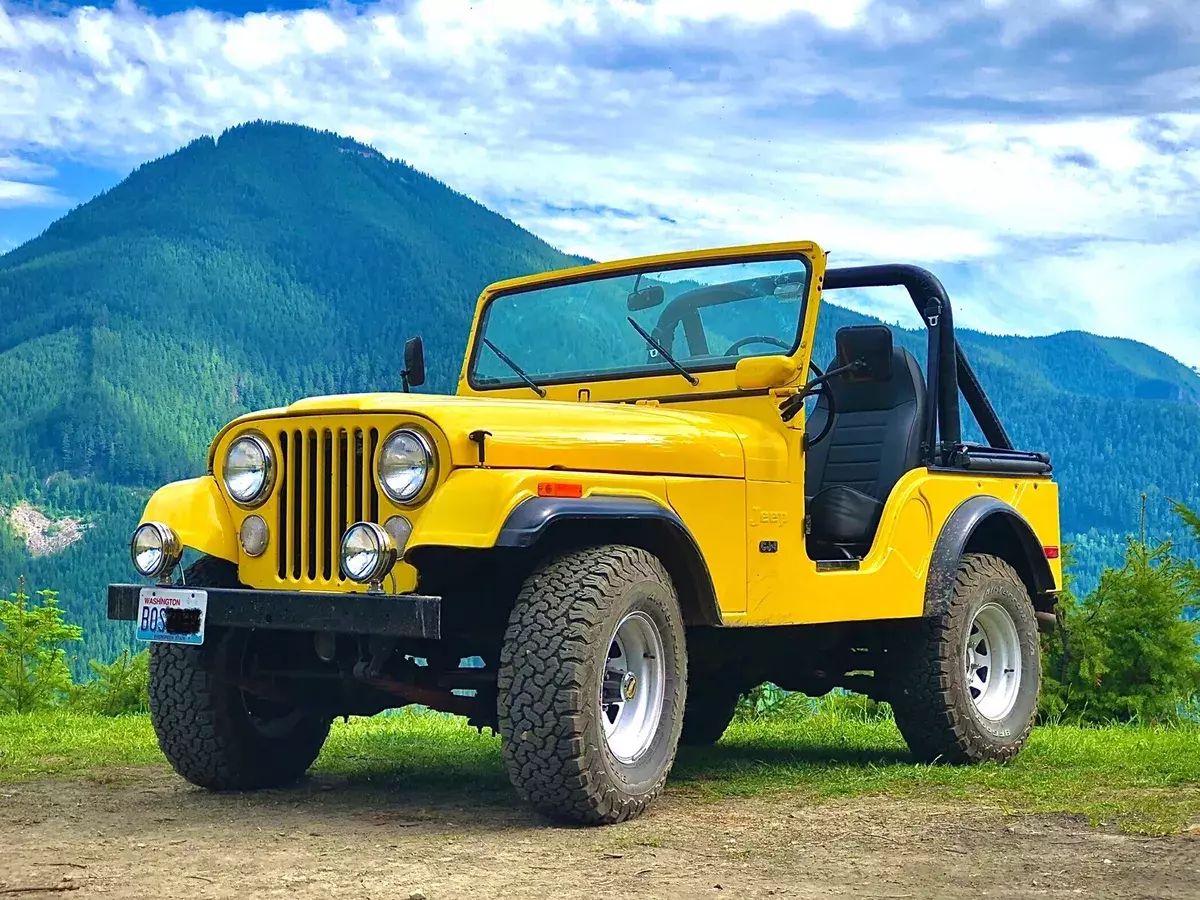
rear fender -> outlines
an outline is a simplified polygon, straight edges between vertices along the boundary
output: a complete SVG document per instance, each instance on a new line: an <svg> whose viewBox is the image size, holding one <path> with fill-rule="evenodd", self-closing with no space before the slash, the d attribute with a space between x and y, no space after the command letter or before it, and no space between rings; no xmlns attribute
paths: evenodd
<svg viewBox="0 0 1200 900"><path fill-rule="evenodd" d="M1058 585L1039 538L1033 528L1020 512L1004 501L988 496L975 496L960 504L945 523L935 545L928 572L924 605L924 616L940 615L948 609L961 559L965 553L986 553L1002 558L1014 568L1025 584L1038 612L1052 617L1057 595Z"/></svg>
<svg viewBox="0 0 1200 900"><path fill-rule="evenodd" d="M183 545L208 555L235 562L239 557L236 534L226 501L219 488L215 477L208 475L201 477L167 484L153 493L145 508L141 521L156 521L167 525L178 535Z"/></svg>

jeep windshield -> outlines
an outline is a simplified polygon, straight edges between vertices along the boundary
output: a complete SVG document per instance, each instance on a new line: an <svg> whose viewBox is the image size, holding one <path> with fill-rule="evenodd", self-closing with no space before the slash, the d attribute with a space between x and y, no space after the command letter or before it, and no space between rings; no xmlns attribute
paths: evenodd
<svg viewBox="0 0 1200 900"><path fill-rule="evenodd" d="M676 373L691 380L695 373L733 368L740 357L793 353L798 346L810 276L809 262L801 257L764 261L729 263L643 271L529 288L496 295L484 309L469 368L469 382L474 389L529 388L538 392L547 385Z"/></svg>

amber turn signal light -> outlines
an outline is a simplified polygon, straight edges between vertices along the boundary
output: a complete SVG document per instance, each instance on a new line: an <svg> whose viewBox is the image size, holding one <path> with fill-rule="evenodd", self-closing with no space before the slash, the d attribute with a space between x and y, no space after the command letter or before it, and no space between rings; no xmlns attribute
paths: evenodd
<svg viewBox="0 0 1200 900"><path fill-rule="evenodd" d="M583 492L581 483L541 482L538 486L538 496L543 497L566 498L581 498Z"/></svg>

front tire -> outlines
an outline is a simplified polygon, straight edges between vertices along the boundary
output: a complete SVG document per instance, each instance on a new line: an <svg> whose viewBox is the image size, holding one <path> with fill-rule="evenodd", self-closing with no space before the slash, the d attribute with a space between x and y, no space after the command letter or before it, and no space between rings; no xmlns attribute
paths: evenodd
<svg viewBox="0 0 1200 900"><path fill-rule="evenodd" d="M252 649L253 632L212 629L201 646L151 643L149 713L162 751L175 771L192 784L213 790L248 790L282 786L297 781L315 760L330 730L329 718L258 699L215 677L212 671L218 659L243 659ZM233 564L206 556L186 571L186 584L204 587L239 587Z"/></svg>
<svg viewBox="0 0 1200 900"><path fill-rule="evenodd" d="M923 621L918 641L902 657L904 663L892 701L896 722L914 755L925 762L970 763L1010 760L1022 749L1032 729L1037 710L1041 675L1039 638L1035 612L1026 587L1012 566L996 556L967 553L960 562L948 610Z"/></svg>
<svg viewBox="0 0 1200 900"><path fill-rule="evenodd" d="M585 824L611 824L640 815L662 791L676 754L686 695L686 654L684 624L672 580L657 558L640 548L611 545L567 553L538 568L525 580L511 615L500 658L498 712L505 764L512 784L541 812L559 820Z"/></svg>

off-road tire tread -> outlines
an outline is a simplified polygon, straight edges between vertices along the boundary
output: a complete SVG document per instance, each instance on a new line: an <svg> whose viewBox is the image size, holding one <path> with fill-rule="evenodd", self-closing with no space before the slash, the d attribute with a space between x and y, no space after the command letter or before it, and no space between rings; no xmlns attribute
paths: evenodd
<svg viewBox="0 0 1200 900"><path fill-rule="evenodd" d="M993 555L970 553L963 556L958 569L949 608L942 614L924 618L918 643L895 675L898 681L892 703L896 722L912 753L922 761L955 764L972 764L987 761L1006 762L1016 756L1027 740L1036 718L1036 705L1014 739L1001 743L981 740L962 698L966 695L959 687L965 676L954 652L955 641L967 625L970 598L982 590L984 583L993 579L1008 581L1028 601L1027 588L1009 563Z"/></svg>
<svg viewBox="0 0 1200 900"><path fill-rule="evenodd" d="M599 746L587 744L584 727L590 708L583 698L592 643L608 639L597 632L605 611L628 582L648 579L660 582L674 595L671 579L659 560L645 550L628 546L610 545L569 552L534 572L522 585L504 637L498 676L500 725L504 760L512 783L540 812L556 819L584 824L611 824L639 816L662 792L675 755L674 740L661 777L650 790L635 797L623 796L609 784ZM682 617L678 619L679 678L686 681Z"/></svg>
<svg viewBox="0 0 1200 900"><path fill-rule="evenodd" d="M214 654L213 642L198 646L157 643L150 644L149 709L160 747L174 770L192 784L213 790L247 790L282 786L297 781L317 758L330 728L330 720L308 715L288 740L271 740L269 757L237 725L232 704L237 702L237 692L213 678L204 665ZM236 571L230 562L216 558L203 556L184 573L187 586L208 587L237 586Z"/></svg>

